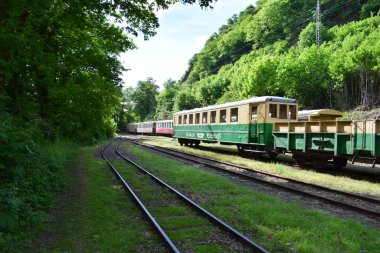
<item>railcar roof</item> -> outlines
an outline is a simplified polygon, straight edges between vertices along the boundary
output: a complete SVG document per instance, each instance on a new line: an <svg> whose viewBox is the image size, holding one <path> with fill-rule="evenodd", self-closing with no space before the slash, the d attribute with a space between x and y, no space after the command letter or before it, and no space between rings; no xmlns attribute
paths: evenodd
<svg viewBox="0 0 380 253"><path fill-rule="evenodd" d="M254 103L261 103L269 101L275 102L286 103L296 103L296 99L286 98L282 97L268 96L262 96L260 97L253 97L249 99L233 102L226 103L217 105L200 108L196 108L194 109L181 111L174 114L174 115L181 114L192 113L196 112L209 110L218 109L226 107L231 107Z"/></svg>
<svg viewBox="0 0 380 253"><path fill-rule="evenodd" d="M340 112L335 110L329 109L317 109L315 110L303 110L298 112L298 116L304 116L321 115L325 114L330 115L334 115L341 116L344 114Z"/></svg>
<svg viewBox="0 0 380 253"><path fill-rule="evenodd" d="M159 123L169 123L174 121L172 120L160 120L155 122Z"/></svg>
<svg viewBox="0 0 380 253"><path fill-rule="evenodd" d="M138 122L134 124L144 124L153 123L156 121L146 121L144 122Z"/></svg>

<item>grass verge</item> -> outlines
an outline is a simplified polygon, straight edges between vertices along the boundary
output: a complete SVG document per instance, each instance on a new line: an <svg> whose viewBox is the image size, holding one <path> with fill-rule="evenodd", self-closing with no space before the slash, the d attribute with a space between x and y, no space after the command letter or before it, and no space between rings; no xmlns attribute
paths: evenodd
<svg viewBox="0 0 380 253"><path fill-rule="evenodd" d="M32 252L161 252L163 247L158 237L135 204L113 175L104 161L93 156L97 147L86 147L80 149L80 154L72 164L70 175L72 179L69 191L58 200L52 212L50 220L45 229L27 249Z"/></svg>
<svg viewBox="0 0 380 253"><path fill-rule="evenodd" d="M247 234L254 240L272 252L377 252L380 247L380 231L371 229L352 220L346 220L314 211L307 210L294 204L285 203L279 199L255 192L247 187L235 184L221 176L194 169L178 162L160 157L142 150L134 146L128 145L128 149L145 166L168 182L185 193L191 193L201 205L239 230Z"/></svg>
<svg viewBox="0 0 380 253"><path fill-rule="evenodd" d="M257 170L271 173L303 181L322 185L333 188L350 192L365 194L377 197L380 197L380 184L373 183L365 181L352 179L342 176L336 176L318 172L296 168L279 163L264 162L231 155L220 154L210 151L201 150L178 145L176 140L170 138L160 137L153 137L143 136L148 139L144 143L177 150L189 153L190 154L199 155L225 162L233 163ZM212 147L220 149L227 149L231 150L231 147L225 146L221 146L217 144L204 144L208 147Z"/></svg>

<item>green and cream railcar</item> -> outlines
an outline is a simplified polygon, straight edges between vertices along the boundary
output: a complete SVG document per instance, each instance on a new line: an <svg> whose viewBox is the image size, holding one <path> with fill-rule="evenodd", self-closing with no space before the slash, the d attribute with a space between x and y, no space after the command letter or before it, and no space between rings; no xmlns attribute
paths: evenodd
<svg viewBox="0 0 380 253"><path fill-rule="evenodd" d="M295 99L269 96L263 97L255 97L246 100L228 103L178 112L174 114L174 137L177 138L181 145L199 145L200 142L237 145L238 149L242 151L246 149L261 152L273 151L274 138L272 134L273 124L277 122L282 122L297 121L298 106Z"/></svg>

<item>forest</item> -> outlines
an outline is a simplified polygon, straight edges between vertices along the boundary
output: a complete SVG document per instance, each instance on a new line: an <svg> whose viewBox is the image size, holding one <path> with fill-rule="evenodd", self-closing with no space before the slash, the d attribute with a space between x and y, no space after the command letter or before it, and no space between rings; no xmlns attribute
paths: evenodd
<svg viewBox="0 0 380 253"><path fill-rule="evenodd" d="M118 114L123 96L121 76L124 69L119 59L120 53L136 48L132 39L141 35L146 39L154 36L159 25L156 11L167 8L178 1L184 4L197 4L203 8L208 7L212 0L184 0L176 1L168 0L140 1L118 0L114 1L92 0L37 0L33 1L21 0L2 0L0 4L0 252L11 252L31 233L32 229L46 219L45 211L50 207L55 197L67 185L66 166L72 157L78 144L90 144L102 139L113 136L116 128L115 118Z"/></svg>
<svg viewBox="0 0 380 253"><path fill-rule="evenodd" d="M189 60L188 68L179 81L168 80L163 86L163 90L159 92L158 86L152 78L139 82L136 88L129 90L124 97L132 107L120 117L120 128L124 127L124 122L135 120L170 119L172 115L176 111L249 98L255 96L272 95L296 98L302 109L314 109L331 108L343 111L352 110L358 107L369 109L380 105L380 0L360 1L341 0L337 1L321 0L321 34L322 42L319 48L316 44L316 25L315 20L316 2L300 0L289 1L283 0L259 0L255 6L249 6L242 12L233 16L208 39L203 49ZM148 100L139 98L139 93L148 86L152 87L149 100L152 105L142 111L138 102Z"/></svg>
<svg viewBox="0 0 380 253"><path fill-rule="evenodd" d="M195 4L208 9L214 0L144 0L140 1L118 0L113 1L93 0L74 1L70 0L0 1L0 228L0 251L10 251L25 239L33 228L46 218L45 213L58 193L66 187L65 169L78 144L92 144L114 134L117 129L123 130L128 122L156 119L170 119L174 111L264 95L273 95L297 98L302 108L316 108L329 107L341 110L349 110L361 105L369 108L379 106L380 58L380 0L322 0L322 46L315 46L315 1L295 0L258 0L254 6L248 6L245 11L233 16L208 39L203 49L189 60L189 67L180 80L166 80L161 91L152 77L139 81L135 88L123 88L121 74L125 70L119 59L120 53L137 48L132 40L138 35L147 39L154 36L159 25L156 10L169 8L173 3Z"/></svg>

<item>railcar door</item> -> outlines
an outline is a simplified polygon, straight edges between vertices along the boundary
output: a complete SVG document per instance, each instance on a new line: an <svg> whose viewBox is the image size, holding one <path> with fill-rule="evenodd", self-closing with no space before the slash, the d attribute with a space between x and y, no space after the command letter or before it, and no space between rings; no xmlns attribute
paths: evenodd
<svg viewBox="0 0 380 253"><path fill-rule="evenodd" d="M156 134L156 123L155 121L152 125L152 134Z"/></svg>
<svg viewBox="0 0 380 253"><path fill-rule="evenodd" d="M250 138L249 142L253 143L257 143L258 139L257 141L258 121L257 122L258 117L258 105L251 105L250 110L250 122L249 126Z"/></svg>

